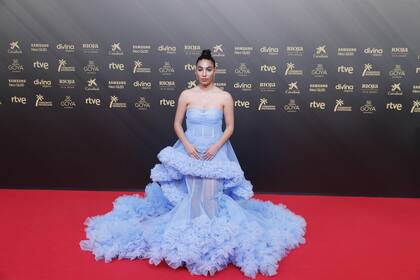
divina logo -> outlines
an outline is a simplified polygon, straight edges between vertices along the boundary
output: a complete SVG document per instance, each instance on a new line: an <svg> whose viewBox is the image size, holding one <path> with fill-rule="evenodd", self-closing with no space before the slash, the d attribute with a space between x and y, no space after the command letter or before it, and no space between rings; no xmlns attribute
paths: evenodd
<svg viewBox="0 0 420 280"><path fill-rule="evenodd" d="M268 46L264 46L260 48L260 52L261 54L274 55L278 55L279 53L279 48L275 47Z"/></svg>
<svg viewBox="0 0 420 280"><path fill-rule="evenodd" d="M163 52L167 54L175 54L176 52L176 46L160 45L157 49L159 52Z"/></svg>
<svg viewBox="0 0 420 280"><path fill-rule="evenodd" d="M252 85L251 83L237 82L234 84L234 88L237 89L239 89L243 91L247 91L252 90Z"/></svg>
<svg viewBox="0 0 420 280"><path fill-rule="evenodd" d="M74 52L75 50L75 45L71 44L64 44L60 43L56 45L56 49L58 50L62 50L66 52Z"/></svg>

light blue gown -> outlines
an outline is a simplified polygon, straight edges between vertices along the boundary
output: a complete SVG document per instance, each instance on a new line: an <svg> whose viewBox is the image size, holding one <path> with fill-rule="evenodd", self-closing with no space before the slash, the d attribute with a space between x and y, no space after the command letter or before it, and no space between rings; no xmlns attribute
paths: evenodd
<svg viewBox="0 0 420 280"><path fill-rule="evenodd" d="M268 276L276 274L278 263L290 250L305 242L304 238L306 225L304 218L293 213L283 205L251 199L253 193L251 184L245 177L230 142L226 142L213 159L208 161L195 159L187 154L179 139L173 146L169 146L160 151L158 157L161 163L155 165L151 172L152 183L147 185L145 198L135 195L125 195L116 199L113 204L113 210L108 213L88 218L85 223L87 239L80 242L80 248L93 252L97 260L104 259L107 263L114 258L123 259L149 258L149 262L156 265L163 261L173 268L184 266L193 274L211 275L232 263L239 267L246 276L254 278L258 272ZM185 133L189 141L202 153L222 136L223 111L217 109L188 108L186 114L187 129Z"/></svg>

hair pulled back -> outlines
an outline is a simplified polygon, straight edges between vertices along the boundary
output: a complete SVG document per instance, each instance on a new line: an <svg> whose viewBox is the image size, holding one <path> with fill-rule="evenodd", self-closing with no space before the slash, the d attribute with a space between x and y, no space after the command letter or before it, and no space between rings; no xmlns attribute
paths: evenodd
<svg viewBox="0 0 420 280"><path fill-rule="evenodd" d="M212 61L214 68L216 65L216 63L214 59L211 54L211 50L209 49L203 49L201 55L197 58L196 65L197 65L200 60L205 59Z"/></svg>

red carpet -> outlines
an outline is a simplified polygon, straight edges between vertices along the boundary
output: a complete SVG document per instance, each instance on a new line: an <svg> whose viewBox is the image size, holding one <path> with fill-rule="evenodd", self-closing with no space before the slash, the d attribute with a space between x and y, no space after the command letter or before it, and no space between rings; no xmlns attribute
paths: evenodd
<svg viewBox="0 0 420 280"><path fill-rule="evenodd" d="M420 199L342 197L320 196L256 195L260 199L283 203L296 213L304 216L308 224L306 239L306 244L291 252L280 264L278 275L269 279L295 280L303 279L308 280L346 279L361 280L420 280ZM106 212L112 209L112 201L122 192L19 190L0 190L0 217L2 225L0 236L1 243L0 262L0 280L52 279L56 280L73 279L124 279L205 279L199 276L191 276L186 269L174 270L163 264L157 267L148 264L147 260L117 260L107 264L102 261L96 262L92 253L79 250L79 241L84 238L84 228L83 223L86 217ZM212 279L246 279L238 269L231 265L226 269L216 274ZM270 278L259 275L257 279Z"/></svg>

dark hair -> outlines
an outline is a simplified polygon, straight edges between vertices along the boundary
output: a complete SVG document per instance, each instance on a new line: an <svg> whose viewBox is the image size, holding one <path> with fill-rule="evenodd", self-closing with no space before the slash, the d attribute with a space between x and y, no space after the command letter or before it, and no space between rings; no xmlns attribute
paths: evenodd
<svg viewBox="0 0 420 280"><path fill-rule="evenodd" d="M207 59L211 61L212 61L214 68L216 65L216 63L214 59L211 55L211 50L209 49L204 49L201 54L197 59L196 64L196 66L198 62L203 59Z"/></svg>

